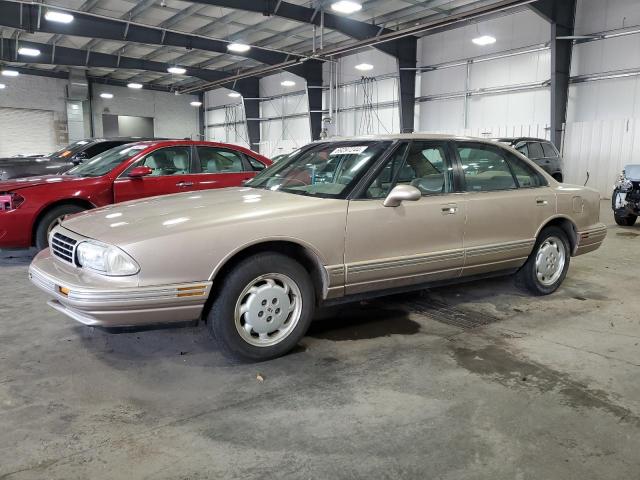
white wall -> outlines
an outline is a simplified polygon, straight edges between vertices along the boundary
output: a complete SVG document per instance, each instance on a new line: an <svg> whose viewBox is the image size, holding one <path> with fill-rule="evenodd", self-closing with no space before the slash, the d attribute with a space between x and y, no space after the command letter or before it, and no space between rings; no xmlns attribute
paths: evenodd
<svg viewBox="0 0 640 480"><path fill-rule="evenodd" d="M199 134L198 108L190 106L191 101L198 100L198 96L186 95L175 95L170 93L148 90L134 90L129 88L95 84L93 90L93 112L95 136L103 136L102 115L107 114L131 116L150 117L154 118L154 133L156 137L177 138L190 138L197 139ZM104 92L108 92L114 95L114 99L104 99L99 96Z"/></svg>
<svg viewBox="0 0 640 480"><path fill-rule="evenodd" d="M216 141L241 145L249 148L250 144L245 121L246 118L241 98L232 98L227 95L233 91L224 88L207 92L205 96L205 107L207 110L205 116L206 125L216 125L206 128L206 139L212 141ZM235 119L235 122L228 121Z"/></svg>
<svg viewBox="0 0 640 480"><path fill-rule="evenodd" d="M487 61L476 60L512 50L532 50L549 41L550 28L548 23L531 11L523 11L515 14L502 16L497 18L425 37L419 41L418 65L429 66L462 62L472 59L468 87L470 92L479 93L486 89L518 86L535 83L541 84L550 78L550 53L548 49ZM550 100L548 88L533 89L519 92L491 93L469 96L466 125L464 96L467 65L460 65L419 74L420 96L457 95L461 98L436 99L420 103L417 130L444 133L463 133L488 136L504 135L503 132L538 131L545 135L550 116ZM477 46L470 40L481 35L490 35L496 38L496 43L486 46Z"/></svg>

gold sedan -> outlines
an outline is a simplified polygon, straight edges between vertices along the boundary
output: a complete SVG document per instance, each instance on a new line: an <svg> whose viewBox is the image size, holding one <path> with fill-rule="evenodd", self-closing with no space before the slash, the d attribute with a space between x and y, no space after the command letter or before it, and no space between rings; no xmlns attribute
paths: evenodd
<svg viewBox="0 0 640 480"><path fill-rule="evenodd" d="M512 148L479 139L426 135L397 135L384 137L330 140L309 144L258 175L244 187L179 194L114 205L70 217L52 231L49 248L36 256L29 270L32 282L52 295L51 306L83 324L107 327L134 326L204 319L225 355L248 360L263 360L286 354L306 334L316 306L488 276L514 274L518 284L537 296L553 293L566 277L571 257L598 249L607 233L599 219L599 193L592 189L559 183Z"/></svg>

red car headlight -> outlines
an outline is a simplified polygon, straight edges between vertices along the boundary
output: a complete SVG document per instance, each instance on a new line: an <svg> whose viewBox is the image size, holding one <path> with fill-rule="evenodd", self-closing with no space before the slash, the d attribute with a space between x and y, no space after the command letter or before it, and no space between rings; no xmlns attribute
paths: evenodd
<svg viewBox="0 0 640 480"><path fill-rule="evenodd" d="M0 211L5 210L5 211L17 209L25 200L22 196L16 193L0 193Z"/></svg>

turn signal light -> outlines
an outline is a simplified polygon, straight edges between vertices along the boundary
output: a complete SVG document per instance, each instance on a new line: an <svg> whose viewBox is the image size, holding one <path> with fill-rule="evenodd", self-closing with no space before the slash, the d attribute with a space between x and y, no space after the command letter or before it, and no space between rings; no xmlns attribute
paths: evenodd
<svg viewBox="0 0 640 480"><path fill-rule="evenodd" d="M59 287L59 292L64 295L67 296L69 295L70 291L70 289L66 287Z"/></svg>

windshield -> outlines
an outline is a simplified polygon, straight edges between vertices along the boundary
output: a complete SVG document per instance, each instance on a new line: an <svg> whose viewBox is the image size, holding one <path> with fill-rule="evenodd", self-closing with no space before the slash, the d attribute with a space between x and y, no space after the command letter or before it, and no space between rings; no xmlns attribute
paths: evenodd
<svg viewBox="0 0 640 480"><path fill-rule="evenodd" d="M371 141L324 142L314 145L298 154L292 154L259 174L254 179L247 183L248 186L286 192L295 194L328 198L341 198L360 177L383 153L389 146L391 142Z"/></svg>
<svg viewBox="0 0 640 480"><path fill-rule="evenodd" d="M133 157L140 152L149 146L145 144L131 145L119 146L109 150L98 156L67 171L66 175L82 177L98 177L107 174L123 162Z"/></svg>
<svg viewBox="0 0 640 480"><path fill-rule="evenodd" d="M80 140L69 145L60 150L50 154L49 157L57 159L63 159L70 158L83 148L91 142L87 140Z"/></svg>

